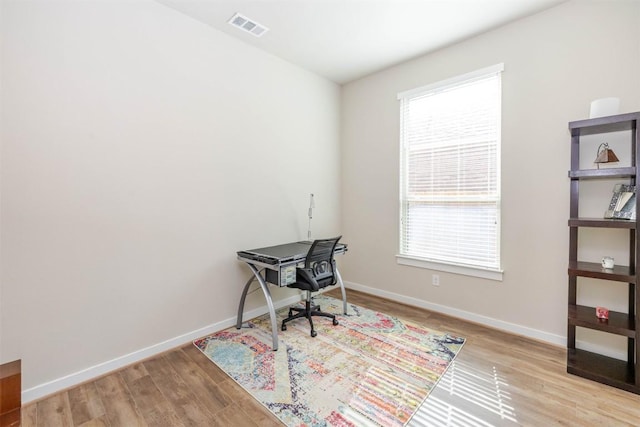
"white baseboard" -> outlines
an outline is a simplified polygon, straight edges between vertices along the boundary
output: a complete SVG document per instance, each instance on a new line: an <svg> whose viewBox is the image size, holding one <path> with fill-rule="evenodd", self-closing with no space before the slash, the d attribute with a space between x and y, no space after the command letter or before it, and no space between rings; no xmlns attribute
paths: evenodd
<svg viewBox="0 0 640 427"><path fill-rule="evenodd" d="M437 312L495 328L501 330L557 345L562 346L566 346L566 337L561 336L520 325L485 316L451 307L433 303L420 299L378 289L352 282L345 282L345 286L349 289L356 290L413 306Z"/></svg>
<svg viewBox="0 0 640 427"><path fill-rule="evenodd" d="M221 321L150 346L65 376L24 390L21 394L23 405L90 380L166 351L183 345L198 338L234 326L237 318L233 317ZM352 282L344 281L346 288L364 292L369 294L448 315L527 337L561 346L566 346L566 337L507 322L489 317L395 293L381 290ZM617 351L590 343L579 342L578 347L590 351L625 360L626 353ZM301 295L295 295L273 303L276 309L297 303L301 299ZM244 319L251 319L269 312L265 305L244 313Z"/></svg>
<svg viewBox="0 0 640 427"><path fill-rule="evenodd" d="M484 325L507 332L520 335L559 346L566 347L567 341L565 336L558 335L520 325L446 306L407 296L370 287L360 284L352 282L344 281L345 287L409 305L448 315ZM615 358L622 360L626 360L626 352L623 350L614 349L600 345L579 340L576 344L578 348Z"/></svg>
<svg viewBox="0 0 640 427"><path fill-rule="evenodd" d="M25 390L21 393L22 403L24 404L61 391L119 369L163 352L183 345L196 339L236 325L236 316L229 318L156 344L116 358L48 382L33 387ZM295 295L273 303L276 309L294 304L300 301L301 295ZM250 319L268 313L268 306L265 305L244 313L243 319Z"/></svg>

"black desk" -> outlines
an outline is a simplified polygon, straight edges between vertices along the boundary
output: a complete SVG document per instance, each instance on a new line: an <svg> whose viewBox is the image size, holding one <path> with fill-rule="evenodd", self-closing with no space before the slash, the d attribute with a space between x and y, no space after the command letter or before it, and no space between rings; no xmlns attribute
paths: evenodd
<svg viewBox="0 0 640 427"><path fill-rule="evenodd" d="M273 303L267 283L282 287L295 282L297 266L303 267L308 252L311 246L312 241L301 241L280 245L236 252L238 260L245 262L252 271L252 275L245 285L239 305L236 328L241 329L245 300L250 286L254 279L258 281L267 301L271 321L273 344L273 351L278 350L278 343L276 317ZM344 314L347 314L346 291L338 269L336 267L336 276L342 292ZM347 250L347 245L339 242L333 254L344 254Z"/></svg>

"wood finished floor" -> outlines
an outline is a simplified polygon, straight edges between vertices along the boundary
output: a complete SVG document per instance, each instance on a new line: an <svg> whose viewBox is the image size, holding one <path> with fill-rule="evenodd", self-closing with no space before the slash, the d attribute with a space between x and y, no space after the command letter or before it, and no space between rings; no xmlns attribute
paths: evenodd
<svg viewBox="0 0 640 427"><path fill-rule="evenodd" d="M640 396L586 380L566 373L564 349L439 314L389 301L355 291L348 291L348 300L353 303L410 320L430 328L465 337L467 341L455 362L408 426L551 426L556 425L585 426L640 426ZM186 345L68 390L23 407L22 426L114 426L282 426L277 419L203 355L192 345ZM335 290L328 294L340 297Z"/></svg>

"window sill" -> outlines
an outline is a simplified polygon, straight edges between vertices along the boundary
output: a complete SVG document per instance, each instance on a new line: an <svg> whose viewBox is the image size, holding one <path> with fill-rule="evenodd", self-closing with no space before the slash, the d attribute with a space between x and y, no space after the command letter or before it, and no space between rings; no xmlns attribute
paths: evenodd
<svg viewBox="0 0 640 427"><path fill-rule="evenodd" d="M449 264L413 257L402 255L396 255L397 263L401 265L405 265L433 270L446 272L498 281L503 281L503 270L496 270L465 266L453 264Z"/></svg>

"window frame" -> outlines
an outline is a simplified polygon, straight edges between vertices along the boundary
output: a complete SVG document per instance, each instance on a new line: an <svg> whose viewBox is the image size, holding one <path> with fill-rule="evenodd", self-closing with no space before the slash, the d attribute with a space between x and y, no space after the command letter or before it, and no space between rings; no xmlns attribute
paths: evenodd
<svg viewBox="0 0 640 427"><path fill-rule="evenodd" d="M408 170L404 137L403 108L403 100L455 87L496 74L500 76L500 97L502 97L502 78L501 74L504 70L504 63L495 65L414 89L398 93L398 99L400 103L400 133L399 138L400 142L399 203L399 227L398 252L396 259L398 264L494 280L502 282L503 276L501 249L501 201L502 197L500 169L501 157L501 129L502 101L500 100L498 116L498 137L496 155L497 173L496 177L497 195L497 219L496 244L498 267L494 268L484 266L451 262L426 258L403 253L404 220L408 202L405 197L408 184L406 178L401 174L407 174Z"/></svg>

